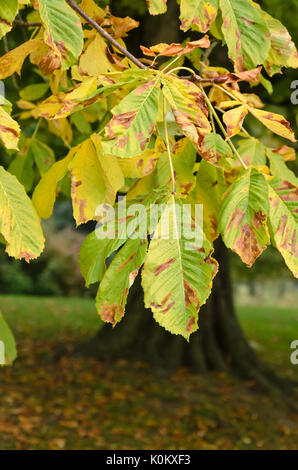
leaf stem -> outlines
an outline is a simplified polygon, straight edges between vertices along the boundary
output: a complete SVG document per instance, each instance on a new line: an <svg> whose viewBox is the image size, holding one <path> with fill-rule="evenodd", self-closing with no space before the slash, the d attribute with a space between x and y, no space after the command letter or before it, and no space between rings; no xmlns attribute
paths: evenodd
<svg viewBox="0 0 298 470"><path fill-rule="evenodd" d="M172 159L170 145L168 131L166 117L166 100L167 99L163 98L163 109L164 129L165 139L167 150L171 174L172 184L172 191L173 195L176 194L176 189L175 174Z"/></svg>
<svg viewBox="0 0 298 470"><path fill-rule="evenodd" d="M232 142L228 136L227 138L227 133L213 106L209 99L208 95L205 92L202 86L200 84L200 88L204 95L210 111L216 120L218 124L233 152L241 164L244 169L247 170L248 168L244 161L242 159L239 153Z"/></svg>
<svg viewBox="0 0 298 470"><path fill-rule="evenodd" d="M42 119L42 117L39 117L39 118L36 125L33 133L31 138L34 139L35 139L39 129Z"/></svg>

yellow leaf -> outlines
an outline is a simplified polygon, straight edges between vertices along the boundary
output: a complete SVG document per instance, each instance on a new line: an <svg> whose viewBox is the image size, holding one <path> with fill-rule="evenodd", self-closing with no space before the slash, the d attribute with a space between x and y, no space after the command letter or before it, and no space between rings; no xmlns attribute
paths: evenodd
<svg viewBox="0 0 298 470"><path fill-rule="evenodd" d="M24 43L18 47L10 51L0 58L0 79L4 79L16 72L20 75L21 70L24 61L28 54L29 54L37 48L42 44L42 38L37 38L28 41Z"/></svg>
<svg viewBox="0 0 298 470"><path fill-rule="evenodd" d="M27 195L23 186L19 182L15 176L4 170L4 168L0 166L0 202L1 206L0 219L0 230L7 243L6 251L9 255L19 259L23 258L27 261L37 258L43 250L44 244L44 238L39 219L30 199Z"/></svg>
<svg viewBox="0 0 298 470"><path fill-rule="evenodd" d="M251 108L253 107L248 107L249 110L260 122L274 133L290 140L293 142L296 142L295 136L290 126L290 123L281 115L267 111Z"/></svg>
<svg viewBox="0 0 298 470"><path fill-rule="evenodd" d="M58 119L63 118L67 116L71 113L75 106L80 100L85 98L89 95L94 91L95 91L97 86L95 78L89 78L88 80L80 84L75 87L70 91L58 93L57 95L53 95L42 102L37 106L37 111L38 115L46 118L47 119Z"/></svg>
<svg viewBox="0 0 298 470"><path fill-rule="evenodd" d="M102 37L97 33L92 40L88 44L86 48L82 54L80 58L79 67L80 72L94 77L101 74L120 70L113 64L109 61L107 54L108 48L106 43Z"/></svg>
<svg viewBox="0 0 298 470"><path fill-rule="evenodd" d="M14 149L18 150L18 142L20 134L20 128L17 122L11 118L9 114L4 110L2 106L0 106L0 139L3 143L6 148L10 149Z"/></svg>
<svg viewBox="0 0 298 470"><path fill-rule="evenodd" d="M105 184L96 150L90 138L89 140L84 141L79 149L70 163L68 168L71 175L71 195L73 206L73 214L77 224L79 225L88 221L96 219L96 208L105 201Z"/></svg>
<svg viewBox="0 0 298 470"><path fill-rule="evenodd" d="M48 123L49 131L61 138L66 145L67 146L71 143L72 139L72 128L70 124L67 119L68 118L64 118L60 119L57 119L48 121Z"/></svg>
<svg viewBox="0 0 298 470"><path fill-rule="evenodd" d="M114 204L117 192L124 184L124 179L123 174L117 159L114 155L107 155L103 154L101 144L101 137L95 134L91 135L91 139L95 147L97 152L97 156L99 160L106 188L105 201L106 202L112 205Z"/></svg>
<svg viewBox="0 0 298 470"><path fill-rule="evenodd" d="M157 138L155 146L153 149L148 149L139 155L135 157L125 159L125 158L118 159L118 162L122 170L125 177L132 178L141 178L148 175L153 172L156 166L158 160L162 152L166 151L165 150L163 143Z"/></svg>
<svg viewBox="0 0 298 470"><path fill-rule="evenodd" d="M247 105L243 105L231 110L224 113L223 118L223 120L227 127L227 137L231 137L239 133L241 130L242 125L245 118L248 113Z"/></svg>
<svg viewBox="0 0 298 470"><path fill-rule="evenodd" d="M61 181L66 174L68 170L68 166L80 146L78 146L71 149L67 156L63 159L55 163L42 177L40 181L36 187L32 197L32 201L37 211L38 215L42 218L46 219L50 217L52 213L57 194L57 185L59 181Z"/></svg>

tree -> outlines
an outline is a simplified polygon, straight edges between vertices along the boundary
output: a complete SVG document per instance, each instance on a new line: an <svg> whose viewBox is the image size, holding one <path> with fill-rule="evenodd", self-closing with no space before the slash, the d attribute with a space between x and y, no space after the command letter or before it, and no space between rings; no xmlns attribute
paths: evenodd
<svg viewBox="0 0 298 470"><path fill-rule="evenodd" d="M180 0L181 30L195 30L195 39L171 44L160 43L150 47L141 46L144 58L137 58L126 49L123 37L138 24L129 17L117 18L91 0L81 2L40 0L25 8L26 21L15 19L19 2L10 0L10 9L0 8L0 15L5 21L1 31L4 35L13 24L28 28L31 38L0 58L0 78L5 79L21 69L27 55L43 80L25 87L19 94L20 119L38 120L33 136L21 141L21 148L6 170L1 169L3 215L0 228L6 242L8 255L29 260L39 255L43 248L43 237L39 220L50 217L58 192L70 193L77 226L92 219L98 222L96 230L85 238L78 261L87 285L100 282L96 302L101 319L118 327L111 333L103 332L110 345L117 343L129 350L135 335L131 328L134 322L138 331L146 330L152 334L152 341L146 349L146 356L153 354L157 343L162 344L166 363L172 356L175 360L195 362L199 370L213 368L227 370L229 360L243 373L264 383L273 377L257 360L241 332L234 313L224 245L237 253L245 264L250 267L271 242L279 250L290 270L297 277L297 179L284 162L294 158L294 149L285 145L273 150L249 134L243 124L248 113L276 134L292 142L296 141L290 125L282 115L262 110L264 104L255 93L241 91L240 82L268 87L268 79L285 67L297 68L298 54L289 34L283 25L249 0L213 0L209 2ZM8 150L18 151L19 124L10 116L11 106L6 100L0 110L4 125L0 125L0 137ZM55 162L50 148L38 137L45 128L62 138L69 151L65 157ZM226 44L234 71L209 64L210 51L221 44ZM143 308L139 292L140 282L144 291L145 306L151 309L154 319L174 337L159 331ZM147 1L151 15L164 14L167 8L164 0ZM186 349L186 340L198 329L198 312L210 295L213 283L216 289L201 314L201 332L194 335ZM131 321L123 317L130 287ZM117 193L125 197L117 202ZM25 194L33 191L32 200ZM134 342L134 355L139 345Z"/></svg>

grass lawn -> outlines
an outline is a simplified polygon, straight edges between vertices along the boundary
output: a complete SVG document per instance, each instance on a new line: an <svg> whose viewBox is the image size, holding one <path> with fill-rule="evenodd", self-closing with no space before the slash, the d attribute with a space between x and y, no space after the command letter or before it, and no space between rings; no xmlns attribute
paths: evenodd
<svg viewBox="0 0 298 470"><path fill-rule="evenodd" d="M170 374L152 369L143 363L129 363L125 360L103 363L91 358L78 358L66 353L57 362L53 353L62 345L67 345L70 353L75 342L90 338L101 325L94 306L94 302L87 299L48 298L0 296L0 309L13 330L18 344L19 356L13 367L0 369L0 449L227 449L298 449L298 416L283 404L258 391L252 382L242 382L222 374L211 374L207 378L196 375L185 369ZM297 378L298 367L290 364L290 343L298 337L298 309L265 307L242 307L238 309L241 323L251 343L261 357L281 374Z"/></svg>

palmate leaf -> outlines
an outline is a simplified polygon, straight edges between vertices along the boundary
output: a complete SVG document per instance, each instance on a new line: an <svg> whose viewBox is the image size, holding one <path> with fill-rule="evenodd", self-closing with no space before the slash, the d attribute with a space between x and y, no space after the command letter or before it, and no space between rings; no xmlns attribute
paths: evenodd
<svg viewBox="0 0 298 470"><path fill-rule="evenodd" d="M7 243L6 251L9 255L19 259L23 258L27 261L37 258L43 250L44 244L44 239L39 219L33 206L23 187L15 177L0 167L0 203L1 207L0 218L0 232L4 237Z"/></svg>
<svg viewBox="0 0 298 470"><path fill-rule="evenodd" d="M268 185L264 175L259 172L255 169L249 169L244 172L242 176L231 185L224 198L218 216L219 230L226 245L239 255L248 266L252 266L256 259L264 250L269 243L269 236L267 226L267 219L269 211L268 190Z"/></svg>
<svg viewBox="0 0 298 470"><path fill-rule="evenodd" d="M217 271L217 262L211 257L213 250L211 244L205 239L200 247L186 238L182 232L179 238L179 226L175 203L182 207L182 203L172 195L168 203L169 212L164 212L157 227L159 235L151 241L142 272L142 282L145 298L145 306L152 309L155 320L162 326L173 334L180 334L188 339L191 333L197 330L198 310L205 302L210 293L213 278ZM169 239L161 236L161 228L164 222L169 226Z"/></svg>
<svg viewBox="0 0 298 470"><path fill-rule="evenodd" d="M133 213L126 212L125 206L119 207L123 202L117 203L114 208L115 212L107 208L107 212L104 216L104 221L98 224L95 231L88 235L82 244L79 256L79 263L82 274L88 286L101 280L106 270L105 260L114 252L118 250L135 231L136 228L147 220L147 225L149 228L148 214L148 210L151 204L161 204L165 203L169 196L169 192L167 188L157 188L145 196L135 199L127 200L125 204L127 208L135 204L141 204L146 208L146 212L141 215Z"/></svg>
<svg viewBox="0 0 298 470"><path fill-rule="evenodd" d="M15 340L10 328L0 312L0 366L10 365L15 359L17 355Z"/></svg>
<svg viewBox="0 0 298 470"><path fill-rule="evenodd" d="M259 10L251 3L247 0L219 0L219 4L223 18L222 31L223 35L228 47L229 56L234 62L236 72L240 72L244 70L251 69L258 65L263 64L268 55L270 45L269 30L267 25Z"/></svg>
<svg viewBox="0 0 298 470"><path fill-rule="evenodd" d="M181 29L185 31L191 28L192 29L201 32L205 33L209 30L217 15L218 7L219 0L181 0L181 13L180 17L181 23Z"/></svg>
<svg viewBox="0 0 298 470"><path fill-rule="evenodd" d="M269 222L271 237L275 245L282 255L288 267L293 273L296 278L298 277L298 211L297 207L298 197L298 188L289 182L278 178L273 178L269 184L269 199L270 203Z"/></svg>
<svg viewBox="0 0 298 470"><path fill-rule="evenodd" d="M206 105L204 96L200 89L194 84L188 80L180 79L172 75L162 78L163 88L163 94L171 108L177 123L186 137L188 137L198 151L200 151L203 138L212 131L208 118L208 111Z"/></svg>
<svg viewBox="0 0 298 470"><path fill-rule="evenodd" d="M136 156L143 152L147 147L155 128L157 118L160 90L160 79L155 79L140 86L127 95L112 111L114 116L106 127L106 138L109 139L102 142L103 151L107 154L111 154L123 158L127 158Z"/></svg>
<svg viewBox="0 0 298 470"><path fill-rule="evenodd" d="M123 318L125 309L125 306L129 290L135 279L144 261L147 251L147 239L138 239L129 239L116 255L105 273L99 287L96 300L96 307L103 321L112 323L113 326Z"/></svg>
<svg viewBox="0 0 298 470"><path fill-rule="evenodd" d="M12 23L18 11L18 0L6 0L1 2L0 7L0 40L4 35L5 37L6 33L10 31L12 27Z"/></svg>
<svg viewBox="0 0 298 470"><path fill-rule="evenodd" d="M44 38L45 42L50 46L55 56L61 60L62 69L66 69L77 61L76 60L82 51L83 45L83 33L81 23L79 18L64 0L39 0L39 11L41 19L45 29Z"/></svg>

